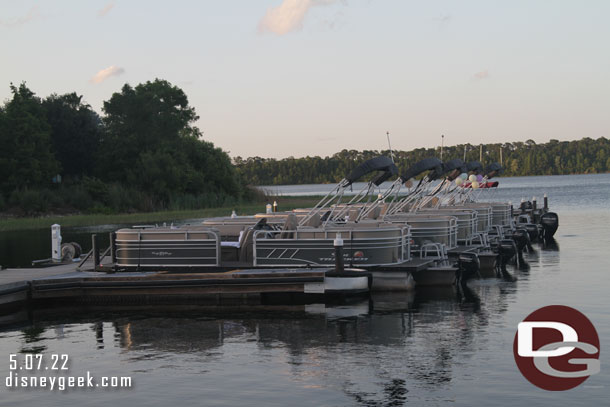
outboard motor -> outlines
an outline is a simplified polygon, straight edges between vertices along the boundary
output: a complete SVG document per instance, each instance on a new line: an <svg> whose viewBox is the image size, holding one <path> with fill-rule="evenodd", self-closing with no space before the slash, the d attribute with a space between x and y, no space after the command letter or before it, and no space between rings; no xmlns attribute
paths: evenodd
<svg viewBox="0 0 610 407"><path fill-rule="evenodd" d="M503 239L499 241L497 249L500 259L499 267L501 272L506 272L506 266L511 259L517 254L518 250L514 240L510 239Z"/></svg>
<svg viewBox="0 0 610 407"><path fill-rule="evenodd" d="M517 266L521 269L528 269L529 265L525 261L523 257L523 251L526 247L528 248L532 246L529 240L529 235L527 231L523 228L518 228L513 232L512 239L514 240L517 250Z"/></svg>
<svg viewBox="0 0 610 407"><path fill-rule="evenodd" d="M480 261L476 253L470 253L466 252L460 254L458 258L458 280L464 282L468 279L474 276L480 276Z"/></svg>
<svg viewBox="0 0 610 407"><path fill-rule="evenodd" d="M558 228L559 224L558 219L558 215L554 212L547 212L542 215L540 219L540 223L543 229L543 237L545 240L553 237Z"/></svg>
<svg viewBox="0 0 610 407"><path fill-rule="evenodd" d="M539 233L538 226L535 224L530 223L523 225L523 226L529 234L530 242L535 242L538 238Z"/></svg>

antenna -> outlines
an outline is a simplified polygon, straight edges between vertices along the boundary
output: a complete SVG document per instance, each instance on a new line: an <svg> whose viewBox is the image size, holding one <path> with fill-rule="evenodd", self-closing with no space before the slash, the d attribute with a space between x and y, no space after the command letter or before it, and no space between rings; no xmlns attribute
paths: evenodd
<svg viewBox="0 0 610 407"><path fill-rule="evenodd" d="M388 142L388 144L392 161L393 162L394 162L394 158L393 153L391 146L390 139L389 131L387 131L386 134Z"/></svg>

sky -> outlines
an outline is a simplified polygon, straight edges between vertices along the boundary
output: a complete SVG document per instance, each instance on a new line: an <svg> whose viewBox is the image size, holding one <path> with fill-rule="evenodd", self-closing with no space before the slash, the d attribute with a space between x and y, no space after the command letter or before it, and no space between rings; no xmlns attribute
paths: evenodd
<svg viewBox="0 0 610 407"><path fill-rule="evenodd" d="M133 85L157 78L165 79L184 90L200 118L197 124L206 139L234 156L249 157L327 156L344 149L387 149L386 131L390 133L392 148L402 150L439 146L443 134L445 145L524 141L572 140L584 137L610 137L610 1L472 0L276 0L174 1L104 0L0 1L0 102L10 99L10 83L25 83L39 96L76 92L101 115L103 102L126 83Z"/></svg>

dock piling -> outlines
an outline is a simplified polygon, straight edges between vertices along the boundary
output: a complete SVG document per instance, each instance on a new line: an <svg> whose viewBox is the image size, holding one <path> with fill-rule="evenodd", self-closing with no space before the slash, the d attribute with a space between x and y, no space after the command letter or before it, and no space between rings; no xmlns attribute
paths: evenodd
<svg viewBox="0 0 610 407"><path fill-rule="evenodd" d="M343 245L343 240L341 236L341 233L337 233L335 239L334 238L335 261L335 271L340 272L344 271Z"/></svg>
<svg viewBox="0 0 610 407"><path fill-rule="evenodd" d="M547 211L548 211L548 197L546 193L544 195L544 210Z"/></svg>
<svg viewBox="0 0 610 407"><path fill-rule="evenodd" d="M99 266L100 260L100 256L99 249L97 243L97 236L96 234L92 234L91 239L92 237L92 250L93 256L94 270L96 270Z"/></svg>

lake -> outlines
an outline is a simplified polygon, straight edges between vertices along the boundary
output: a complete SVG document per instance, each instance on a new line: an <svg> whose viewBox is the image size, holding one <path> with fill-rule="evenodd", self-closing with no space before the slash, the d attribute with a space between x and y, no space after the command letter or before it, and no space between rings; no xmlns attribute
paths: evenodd
<svg viewBox="0 0 610 407"><path fill-rule="evenodd" d="M65 392L36 389L3 389L0 404L13 406L120 405L147 406L188 405L225 406L245 405L284 406L290 405L309 406L496 405L505 406L606 405L610 382L610 315L606 298L610 289L606 252L610 246L610 174L599 175L502 178L494 199L518 201L523 197L549 195L551 209L559 213L560 227L556 234L557 248L545 248L535 244L536 252L525 255L531 269L524 271L509 270L514 278L471 280L463 296L451 288L429 290L417 289L413 293L376 295L369 300L347 304L229 309L192 307L33 309L11 318L16 321L0 330L0 379L9 375L9 354L38 352L44 355L69 354L69 375L130 376L134 386L129 389L73 389ZM549 304L569 305L584 313L595 325L601 341L601 372L571 391L547 392L534 387L521 375L514 362L512 346L517 324L535 309ZM17 244L45 245L51 231L20 233ZM292 196L297 189L307 195L322 193L328 186L281 186L277 190ZM64 230L65 241L85 237L93 230L106 231L110 228ZM3 247L9 239L5 234L0 237Z"/></svg>

